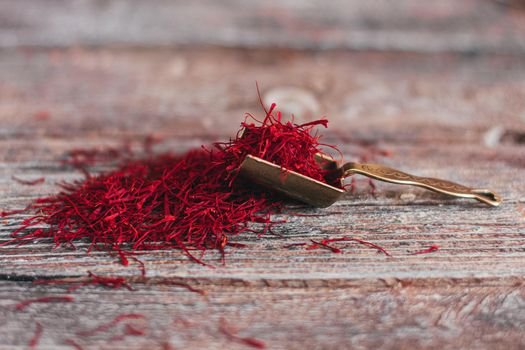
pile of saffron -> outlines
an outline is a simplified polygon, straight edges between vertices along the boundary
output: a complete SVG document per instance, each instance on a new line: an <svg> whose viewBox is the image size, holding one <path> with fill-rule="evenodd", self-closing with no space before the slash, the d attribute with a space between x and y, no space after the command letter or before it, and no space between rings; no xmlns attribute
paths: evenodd
<svg viewBox="0 0 525 350"><path fill-rule="evenodd" d="M239 168L246 155L251 154L323 182L325 174L316 162L314 154L322 152L318 134L312 131L318 124L327 127L327 121L323 119L300 125L282 121L280 112L274 112L274 103L261 121L248 114L236 137L227 142L218 143L179 155L170 154L150 155L147 159L131 160L127 154L124 162L112 171L96 175L86 174L86 179L70 183L60 183L61 190L58 194L35 200L25 211L32 213L13 234L12 242L23 243L42 238L51 238L57 246L63 245L75 247L76 242L89 242L89 250L102 249L118 252L123 263L127 263L126 255L131 255L137 250L180 249L196 262L203 263L192 251L204 251L211 248L218 249L224 254L224 248L231 243L230 238L243 232L265 233L271 225L270 214L281 208L284 203L282 198L239 178ZM263 223L262 228L256 230L250 226L251 222Z"/></svg>

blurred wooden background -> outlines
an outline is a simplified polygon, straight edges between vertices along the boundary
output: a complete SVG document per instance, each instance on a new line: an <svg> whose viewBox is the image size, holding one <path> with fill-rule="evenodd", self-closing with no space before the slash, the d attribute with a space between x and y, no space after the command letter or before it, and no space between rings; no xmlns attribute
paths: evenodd
<svg viewBox="0 0 525 350"><path fill-rule="evenodd" d="M214 45L245 48L274 46L302 49L361 49L426 52L447 51L467 53L480 52L525 54L525 20L523 0L445 0L430 2L417 0L331 1L270 0L260 1L227 0L223 1L203 0L192 1L170 0L143 1L139 0L48 0L26 1L0 0L0 47L12 47L27 45L47 47L85 45L129 45L150 47L180 45Z"/></svg>
<svg viewBox="0 0 525 350"><path fill-rule="evenodd" d="M291 210L323 216L296 217L286 213L276 217L289 220L275 229L285 237L243 235L237 239L249 247L228 251L227 266L220 266L216 252L209 252L204 259L217 265L215 269L194 265L178 251L150 252L140 257L147 265L148 279L140 280L137 266L124 267L108 254L66 250L42 241L23 247L0 247L0 349L26 348L39 322L44 329L38 349L70 349L66 339L73 338L85 349L247 348L218 330L224 319L242 335L263 340L269 349L414 348L445 349L524 349L525 345L525 5L521 0L365 1L222 1L48 0L18 1L0 0L0 210L22 208L33 198L57 191L56 181L78 179L83 176L60 163L69 149L80 147L117 146L131 139L137 145L150 134L164 140L156 150L184 150L230 137L237 130L244 112L261 113L254 85L258 80L265 100L305 121L325 115L331 121L324 140L339 145L347 159L362 159L379 148L391 152L390 157L375 155L375 160L413 172L500 191L506 202L499 208L489 208L474 202L454 200L421 190L379 183L374 197L365 180L358 180L357 191L332 207L320 210L294 206ZM88 270L98 274L130 277L136 292L87 287L72 293L76 302L64 304L35 304L20 312L13 306L21 300L48 295L68 295L66 286L32 285L33 278L82 277ZM350 234L381 245L395 256L390 259L360 245L345 245L344 254L283 247L287 244ZM146 335L111 340L120 328L91 337L78 337L77 332L96 327L121 313L143 313L147 318L133 323L146 330ZM1 221L0 240L5 242L20 216ZM11 179L13 175L24 179L47 178L42 186L24 186ZM188 283L207 292L204 297L173 284ZM441 248L427 255L410 255L435 243Z"/></svg>

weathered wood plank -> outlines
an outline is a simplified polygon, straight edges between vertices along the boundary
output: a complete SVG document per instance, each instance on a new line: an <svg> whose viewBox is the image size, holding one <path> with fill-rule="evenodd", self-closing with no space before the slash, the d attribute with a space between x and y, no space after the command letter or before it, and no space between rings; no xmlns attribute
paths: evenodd
<svg viewBox="0 0 525 350"><path fill-rule="evenodd" d="M107 321L120 312L141 312L147 316L145 337L128 337L121 343L108 343L114 332L79 340L86 348L111 347L160 348L166 340L176 347L203 348L235 348L217 329L221 316L240 328L242 335L265 339L270 348L462 348L519 348L523 346L525 253L525 183L522 178L525 161L525 64L520 56L481 56L360 53L340 52L313 53L285 50L165 49L158 50L100 49L9 50L0 52L0 209L22 208L32 198L56 191L55 181L81 178L81 174L59 164L68 150L79 147L117 146L131 139L136 149L149 133L165 139L157 150L184 150L233 135L245 111L260 111L253 82L258 79L265 99L275 98L285 111L294 113L304 122L325 114L331 122L325 141L339 146L347 159L358 159L370 154L373 146L391 150L391 157L374 156L376 160L414 172L496 190L506 199L501 208L489 208L471 201L453 201L423 190L378 183L377 196L371 196L365 180L359 181L357 191L329 209L318 210L295 206L275 219L286 218L288 222L274 229L284 237L243 235L237 238L249 247L228 250L227 265L221 267L217 253L209 252L205 258L218 266L214 269L193 264L177 251L150 252L140 257L148 268L148 280L140 280L138 266L122 267L115 258L99 251L87 256L81 243L78 251L54 249L45 240L23 247L0 247L0 348L22 347L30 340L36 319L44 325L42 348L68 348L62 341L76 332ZM52 294L64 294L67 287L33 286L29 280L39 277L83 277L88 270L101 274L129 276L138 290L133 292L85 288L75 293L76 303L34 305L21 313L12 309L18 300ZM395 255L391 259L363 246L347 244L343 255L321 250L285 249L284 244L351 234L381 245ZM207 299L169 284L174 281L184 281L208 291ZM30 180L45 176L45 184L25 187L11 180L12 174ZM0 227L0 241L5 241L17 221L9 217ZM177 316L192 318L196 325L187 329L172 322ZM442 248L429 255L409 255L436 243ZM294 212L322 215L305 217L292 216Z"/></svg>
<svg viewBox="0 0 525 350"><path fill-rule="evenodd" d="M487 52L498 53L504 52L525 53L525 7L522 0L444 0L432 2L415 0L381 1L332 1L328 2L280 1L273 0L264 2L235 0L217 2L208 0L195 2L164 0L149 1L129 0L96 1L78 0L45 0L21 1L1 0L0 5L0 47L14 47L22 45L51 46L90 45L133 45L154 47L160 45L217 45L239 47L267 47L276 46L313 49L337 48L356 49L424 51Z"/></svg>
<svg viewBox="0 0 525 350"><path fill-rule="evenodd" d="M5 317L0 326L3 342L7 346L28 343L37 320L43 325L42 349L60 348L69 349L63 339L72 338L89 349L100 348L124 349L137 348L163 349L166 342L175 348L244 349L248 347L231 341L218 330L223 319L231 326L239 330L239 334L263 340L270 349L317 349L366 348L389 349L409 348L442 349L466 348L487 349L519 349L525 346L524 332L525 296L523 285L515 282L467 286L453 282L440 281L438 285L426 286L394 284L381 286L357 285L350 287L316 286L236 286L212 285L205 286L208 294L204 297L175 286L163 285L135 285L136 292L87 288L83 292L72 294L77 300L73 303L33 304L22 312L14 311L14 305L22 299L45 295L67 295L65 287L33 286L26 282L0 282L0 309ZM110 339L121 333L122 325L93 336L78 336L78 332L92 329L109 321L120 313L142 313L146 319L128 321L148 333L146 337L129 336L118 342Z"/></svg>

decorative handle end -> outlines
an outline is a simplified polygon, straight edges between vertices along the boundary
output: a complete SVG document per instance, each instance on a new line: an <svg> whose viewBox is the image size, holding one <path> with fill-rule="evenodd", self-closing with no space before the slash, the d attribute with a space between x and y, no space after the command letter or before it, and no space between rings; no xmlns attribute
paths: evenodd
<svg viewBox="0 0 525 350"><path fill-rule="evenodd" d="M487 189L472 189L471 191L474 195L475 198L480 201L493 206L498 206L502 203L502 199L500 195Z"/></svg>

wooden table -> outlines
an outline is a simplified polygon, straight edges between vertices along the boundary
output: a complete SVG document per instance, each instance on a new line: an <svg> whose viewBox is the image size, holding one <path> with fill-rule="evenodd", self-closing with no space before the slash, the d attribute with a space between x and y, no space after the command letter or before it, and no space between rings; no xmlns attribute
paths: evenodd
<svg viewBox="0 0 525 350"><path fill-rule="evenodd" d="M139 257L147 267L147 279L141 279L137 263L122 267L117 258L100 251L86 255L84 244L76 251L54 247L47 240L20 247L0 246L0 349L26 348L39 322L43 330L38 349L71 349L66 339L72 338L85 349L220 349L243 349L248 345L229 339L219 328L225 323L243 337L259 338L271 349L323 349L360 348L519 349L525 346L525 63L519 44L514 52L473 54L452 50L441 53L386 51L379 52L339 49L328 51L283 49L198 47L119 47L5 48L0 54L0 209L21 208L34 198L57 191L56 181L80 179L83 175L60 163L70 149L117 146L130 141L136 148L149 134L163 140L155 151L182 151L234 135L245 112L261 115L254 83L258 80L265 100L277 101L282 110L296 113L302 122L326 115L330 122L324 141L339 145L347 160L373 156L373 160L423 175L444 178L469 185L494 189L505 198L501 208L490 208L474 201L453 200L424 190L375 182L378 190L372 196L367 180L358 179L355 191L330 208L318 210L295 205L275 219L287 219L275 229L283 237L245 234L235 240L248 245L243 249L228 249L225 267L220 264L220 254L210 251L204 257L215 269L190 262L180 251L153 251ZM85 287L68 294L68 286L35 285L31 281L38 278L82 278L88 270L101 275L126 276L136 290ZM284 247L292 243L345 235L365 239L386 248L394 257L388 257L360 244L344 244L344 253ZM146 319L128 321L147 334L112 340L122 325L92 336L77 336L77 332L95 328L122 313L142 313ZM49 295L73 295L72 303L34 304L19 312L15 306L19 301ZM5 242L21 215L2 221L0 239ZM25 179L46 178L43 185L23 186L12 179L13 175ZM428 254L410 255L435 244L441 249ZM202 296L178 285L182 282L207 292ZM377 149L387 150L390 156L378 154ZM292 211L315 215L293 216Z"/></svg>

